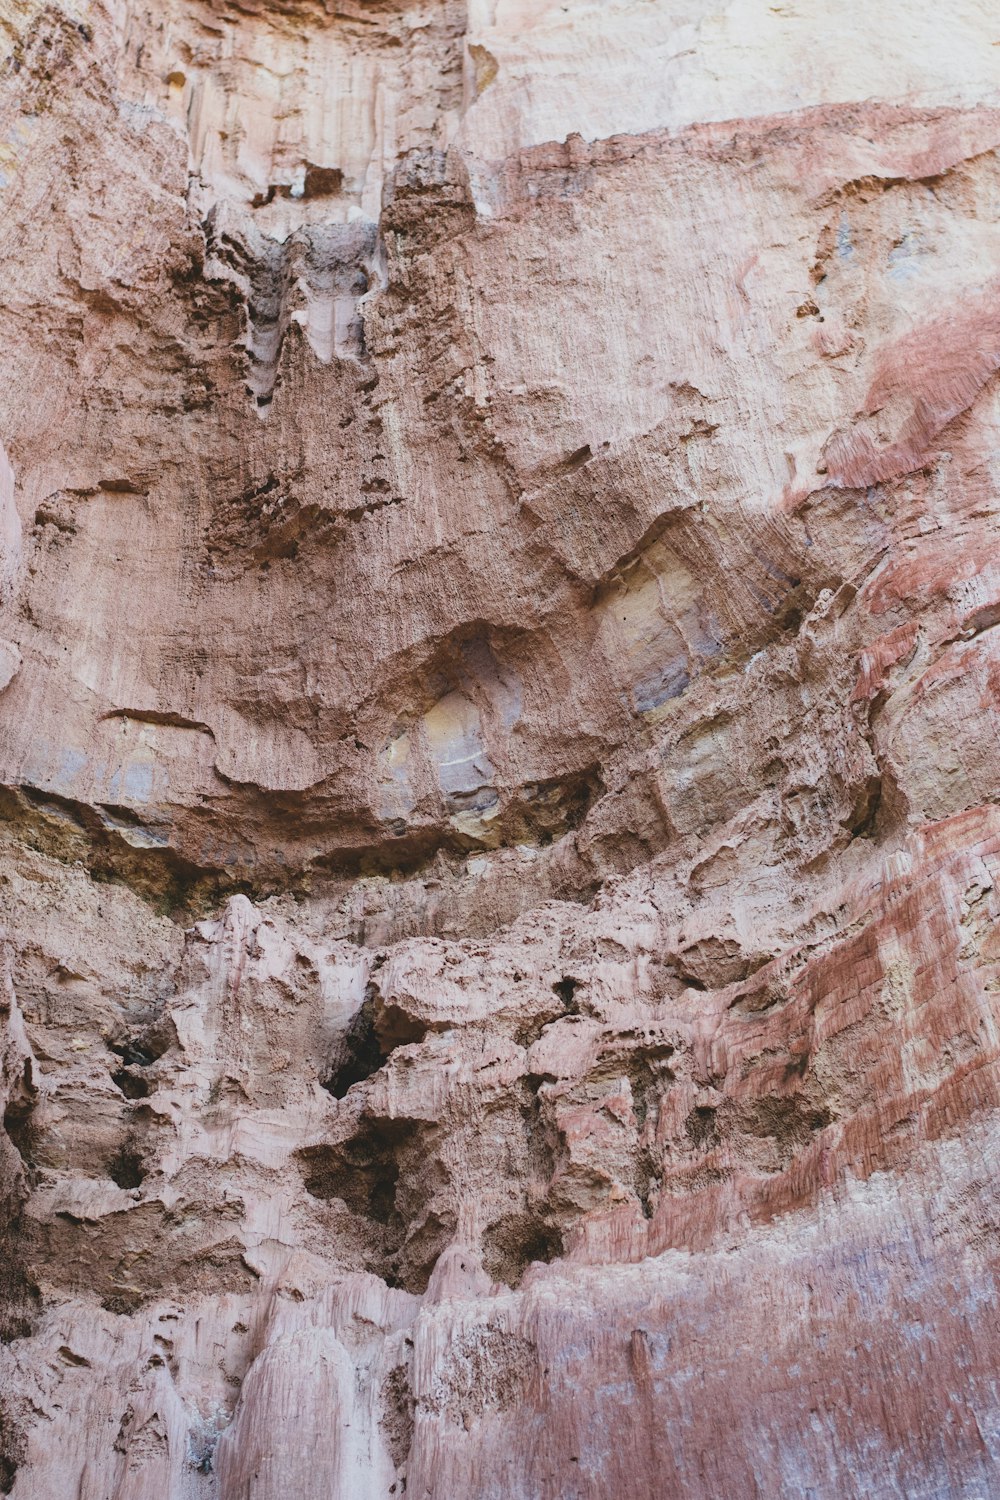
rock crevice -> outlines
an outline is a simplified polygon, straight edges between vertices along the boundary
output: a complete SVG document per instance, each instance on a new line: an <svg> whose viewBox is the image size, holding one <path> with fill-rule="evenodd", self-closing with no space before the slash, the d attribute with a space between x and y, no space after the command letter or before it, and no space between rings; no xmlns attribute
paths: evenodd
<svg viewBox="0 0 1000 1500"><path fill-rule="evenodd" d="M1000 258L1000 57L984 7L965 0L934 8L801 5L445 3L46 3L24 0L0 16L0 695L0 1492L21 1500L375 1500L576 1500L985 1495L997 1491L995 1300L1000 1210L990 1165L1000 1144L1000 844L997 326L992 308Z"/></svg>

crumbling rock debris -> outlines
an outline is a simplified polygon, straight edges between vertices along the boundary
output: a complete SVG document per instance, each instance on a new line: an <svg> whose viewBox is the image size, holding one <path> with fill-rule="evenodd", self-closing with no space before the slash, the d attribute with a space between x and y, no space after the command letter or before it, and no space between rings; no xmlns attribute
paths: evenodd
<svg viewBox="0 0 1000 1500"><path fill-rule="evenodd" d="M1000 568L996 544L1000 437L1000 33L990 6L693 0L556 5L549 0L163 0L16 0L0 13L0 695L0 1492L22 1500L488 1500L986 1497L1000 1489L996 1324L1000 1145Z"/></svg>

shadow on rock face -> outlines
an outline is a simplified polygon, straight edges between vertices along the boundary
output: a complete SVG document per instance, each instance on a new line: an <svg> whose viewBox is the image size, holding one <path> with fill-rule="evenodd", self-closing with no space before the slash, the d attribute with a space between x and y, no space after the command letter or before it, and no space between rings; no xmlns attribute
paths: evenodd
<svg viewBox="0 0 1000 1500"><path fill-rule="evenodd" d="M11 1492L19 1466L23 1460L25 1448L24 1437L5 1404L0 1403L0 1494L6 1495Z"/></svg>
<svg viewBox="0 0 1000 1500"><path fill-rule="evenodd" d="M546 1222L543 1217L526 1212L507 1215L491 1224L483 1236L483 1264L486 1271L494 1280L516 1289L530 1265L537 1262L549 1263L561 1255L563 1248L562 1234L557 1227Z"/></svg>
<svg viewBox="0 0 1000 1500"><path fill-rule="evenodd" d="M416 1121L364 1118L353 1136L340 1143L306 1148L298 1154L305 1188L312 1197L324 1202L339 1200L354 1218L367 1222L368 1229L361 1237L365 1265L391 1285L417 1293L425 1291L434 1264L455 1231L455 1218L451 1210L436 1210L432 1201L435 1190L445 1184L444 1169L433 1153L434 1129Z"/></svg>

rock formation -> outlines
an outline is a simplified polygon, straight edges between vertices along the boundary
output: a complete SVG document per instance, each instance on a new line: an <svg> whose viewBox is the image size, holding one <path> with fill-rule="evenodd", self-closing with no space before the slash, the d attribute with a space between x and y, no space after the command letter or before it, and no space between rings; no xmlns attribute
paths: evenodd
<svg viewBox="0 0 1000 1500"><path fill-rule="evenodd" d="M20 1500L835 1500L976 1500L1000 1492L997 1293L1000 1133L1000 17L988 1L727 0L6 0L0 18L0 689L0 1097L0 1491Z"/></svg>

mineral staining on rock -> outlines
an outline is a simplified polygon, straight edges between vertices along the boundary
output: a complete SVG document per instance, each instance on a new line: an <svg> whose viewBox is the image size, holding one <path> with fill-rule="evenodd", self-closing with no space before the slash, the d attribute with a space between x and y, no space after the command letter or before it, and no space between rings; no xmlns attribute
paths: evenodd
<svg viewBox="0 0 1000 1500"><path fill-rule="evenodd" d="M23 0L0 15L3 381L0 396L1 1199L0 1491L22 1500L355 1500L361 1496L535 1500L984 1495L997 1490L996 1304L1000 950L998 475L1000 28L977 0L922 7L611 4L175 0L76 7Z"/></svg>

